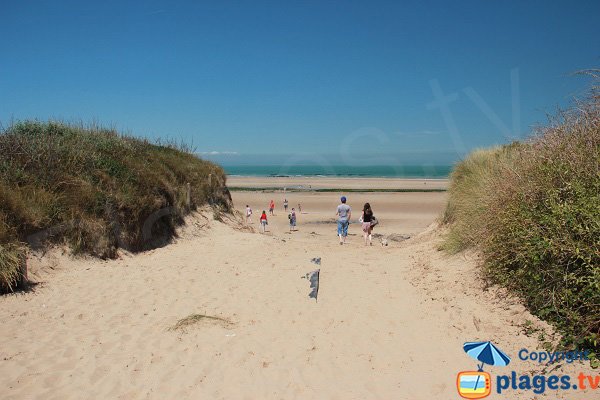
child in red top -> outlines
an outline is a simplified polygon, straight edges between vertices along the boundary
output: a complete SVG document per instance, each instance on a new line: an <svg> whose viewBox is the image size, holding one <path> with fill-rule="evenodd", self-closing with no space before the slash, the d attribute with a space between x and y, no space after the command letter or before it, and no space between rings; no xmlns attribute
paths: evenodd
<svg viewBox="0 0 600 400"><path fill-rule="evenodd" d="M263 210L260 219L261 228L263 233L266 231L266 225L268 224L267 219L267 215L265 210Z"/></svg>

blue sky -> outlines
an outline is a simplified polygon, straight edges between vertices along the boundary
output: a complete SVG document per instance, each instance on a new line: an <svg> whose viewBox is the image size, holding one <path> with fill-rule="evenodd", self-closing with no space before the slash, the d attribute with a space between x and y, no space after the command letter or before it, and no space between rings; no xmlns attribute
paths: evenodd
<svg viewBox="0 0 600 400"><path fill-rule="evenodd" d="M12 119L96 120L138 136L173 138L191 143L205 156L226 163L256 163L326 159L334 163L360 164L379 163L449 163L475 147L489 146L525 136L533 125L545 122L546 114L569 103L570 97L581 94L588 81L571 75L574 71L600 66L600 2L545 1L463 2L430 1L378 2L304 2L100 1L1 1L0 37L0 120L5 126Z"/></svg>

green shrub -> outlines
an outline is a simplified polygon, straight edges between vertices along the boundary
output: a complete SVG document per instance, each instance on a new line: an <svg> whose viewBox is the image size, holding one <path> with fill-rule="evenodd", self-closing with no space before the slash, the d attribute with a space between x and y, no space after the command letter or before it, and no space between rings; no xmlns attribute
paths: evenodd
<svg viewBox="0 0 600 400"><path fill-rule="evenodd" d="M473 246L481 250L484 260L484 268L489 279L510 288L521 296L536 315L555 324L563 333L565 344L598 350L600 342L600 105L597 96L578 104L574 109L560 114L546 127L540 128L529 141L485 152L476 152L458 165L452 174L448 205L444 219L451 227L444 246L451 251Z"/></svg>
<svg viewBox="0 0 600 400"><path fill-rule="evenodd" d="M226 176L219 166L200 159L181 146L154 144L96 126L81 126L56 122L25 121L16 123L0 132L0 239L2 260L12 259L9 243L26 242L66 241L75 251L88 253L101 257L114 257L119 246L135 251L146 249L158 237L172 236L176 225L182 221L181 217L189 210L208 203L227 211L231 206L231 199L225 185ZM12 288L12 283L0 277L0 283ZM14 277L10 268L6 268L6 277ZM187 199L188 183L191 190L189 205Z"/></svg>

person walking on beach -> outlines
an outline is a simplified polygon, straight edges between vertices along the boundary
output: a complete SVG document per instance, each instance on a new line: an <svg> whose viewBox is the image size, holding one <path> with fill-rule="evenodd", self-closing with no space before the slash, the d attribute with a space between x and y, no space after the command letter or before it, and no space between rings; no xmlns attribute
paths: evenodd
<svg viewBox="0 0 600 400"><path fill-rule="evenodd" d="M298 203L298 210L301 214L302 212L302 207L300 203Z"/></svg>
<svg viewBox="0 0 600 400"><path fill-rule="evenodd" d="M341 204L337 208L336 215L338 216L337 225L337 231L340 242L340 246L345 243L348 232L348 228L351 216L351 207L345 203L347 200L345 196L341 196Z"/></svg>
<svg viewBox="0 0 600 400"><path fill-rule="evenodd" d="M264 234L266 231L266 225L268 224L266 211L264 209L263 211L260 218L261 229Z"/></svg>
<svg viewBox="0 0 600 400"><path fill-rule="evenodd" d="M284 211L287 212L288 208L288 202L287 198L285 199L284 200Z"/></svg>
<svg viewBox="0 0 600 400"><path fill-rule="evenodd" d="M252 222L252 217L251 219L252 213L252 209L248 206L250 205L246 205L246 214L245 212L246 218L246 223L251 224Z"/></svg>
<svg viewBox="0 0 600 400"><path fill-rule="evenodd" d="M274 200L271 200L269 206L269 212L272 217L274 215L274 211L275 205Z"/></svg>
<svg viewBox="0 0 600 400"><path fill-rule="evenodd" d="M360 220L362 223L362 228L364 239L365 245L372 245L372 230L375 225L376 220L374 216L373 212L369 203L365 203L363 209Z"/></svg>
<svg viewBox="0 0 600 400"><path fill-rule="evenodd" d="M294 207L293 209L292 207L291 212L288 216L290 224L290 232L294 230L295 230L296 224L296 213Z"/></svg>

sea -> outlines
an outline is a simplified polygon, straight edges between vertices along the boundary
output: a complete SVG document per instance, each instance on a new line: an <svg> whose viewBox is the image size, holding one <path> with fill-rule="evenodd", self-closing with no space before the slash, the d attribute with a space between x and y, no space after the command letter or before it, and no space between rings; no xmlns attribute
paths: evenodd
<svg viewBox="0 0 600 400"><path fill-rule="evenodd" d="M443 179L448 177L452 169L451 165L434 166L432 165L408 165L386 166L354 166L340 165L336 166L302 165L281 166L273 165L246 165L230 166L224 165L223 167L226 173L231 176L281 177L368 177L391 178L420 178Z"/></svg>

